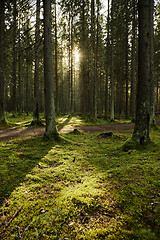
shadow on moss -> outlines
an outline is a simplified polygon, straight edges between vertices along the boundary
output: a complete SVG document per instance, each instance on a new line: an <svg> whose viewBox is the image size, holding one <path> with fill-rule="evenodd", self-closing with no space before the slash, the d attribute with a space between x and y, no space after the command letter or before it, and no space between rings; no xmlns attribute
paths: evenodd
<svg viewBox="0 0 160 240"><path fill-rule="evenodd" d="M144 144L143 145L139 144L136 142L131 139L133 138L129 138L128 140L123 143L121 147L122 151L128 152L130 150L135 150L133 149L138 150L150 149L156 146L156 145L152 140L150 143Z"/></svg>

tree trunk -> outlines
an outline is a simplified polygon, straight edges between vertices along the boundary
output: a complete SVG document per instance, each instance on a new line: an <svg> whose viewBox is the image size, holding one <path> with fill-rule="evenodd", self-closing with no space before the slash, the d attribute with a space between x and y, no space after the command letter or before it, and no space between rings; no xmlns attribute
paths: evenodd
<svg viewBox="0 0 160 240"><path fill-rule="evenodd" d="M114 0L112 0L111 15L111 92L110 101L110 105L111 117L110 115L111 121L114 121L114 110L115 94L115 81L114 77L115 79L114 68L114 25L113 20L114 4Z"/></svg>
<svg viewBox="0 0 160 240"><path fill-rule="evenodd" d="M29 19L28 19L27 20L27 24L26 29L27 27L26 31L27 31L26 35L27 33L26 38L27 47L26 52L26 97L25 101L26 99L25 110L28 117L29 111L29 55L28 50L29 52L28 48L29 44ZM27 17L28 18L28 15Z"/></svg>
<svg viewBox="0 0 160 240"><path fill-rule="evenodd" d="M73 90L74 92L73 83L73 15L71 18L71 31L70 35L71 33L70 45L70 49L71 53L70 58L71 56L70 69L70 87L71 89L70 88L71 96L71 104L70 102L71 108L71 113L73 113L73 94L74 96Z"/></svg>
<svg viewBox="0 0 160 240"><path fill-rule="evenodd" d="M155 111L158 112L159 108L159 79L157 76L156 81L156 106Z"/></svg>
<svg viewBox="0 0 160 240"><path fill-rule="evenodd" d="M45 104L45 113L46 123L45 136L48 138L53 138L57 139L58 137L58 133L56 128L55 113L53 85L53 74L52 55L52 51L51 32L51 0L46 0L48 1L43 0L44 16L44 84Z"/></svg>
<svg viewBox="0 0 160 240"><path fill-rule="evenodd" d="M139 28L138 57L138 77L137 98L136 120L134 131L132 137L132 139L136 142L140 144L144 144L150 142L150 136L149 132L150 130L149 126L150 122L150 96L151 66L150 61L151 57L150 44L152 36L150 26L150 12L151 8L150 3L151 0L139 0L138 3Z"/></svg>
<svg viewBox="0 0 160 240"><path fill-rule="evenodd" d="M154 36L153 23L153 15L154 5L154 1L152 0L152 1L150 0L150 14L149 12L150 20L150 35L151 33L150 42L150 124L155 124L155 111L154 100L155 94L154 89L155 85L154 80L154 46L153 41L154 37L153 34Z"/></svg>
<svg viewBox="0 0 160 240"><path fill-rule="evenodd" d="M95 1L93 0L91 0L91 118L95 120L97 120L97 95L96 72L96 67L95 50Z"/></svg>
<svg viewBox="0 0 160 240"><path fill-rule="evenodd" d="M99 47L100 43L99 38L99 30L100 32L99 26L100 10L100 1L98 0L96 0L97 9L96 24L96 36L95 53L95 95L96 93L95 102L95 111L99 113L101 115L103 112L103 97L102 90L101 86L102 78L99 78L99 67L100 63L99 52ZM97 113L95 114L97 115ZM97 116L95 117L97 118Z"/></svg>
<svg viewBox="0 0 160 240"><path fill-rule="evenodd" d="M17 0L14 0L13 5L13 53L12 51L13 57L13 64L12 68L13 66L12 73L12 107L13 115L15 115L16 111L16 65L17 61L16 56L17 58L16 53L16 37L17 23L17 19L16 21L17 16L16 1Z"/></svg>
<svg viewBox="0 0 160 240"><path fill-rule="evenodd" d="M54 22L55 26L55 77L56 89L55 104L55 109L57 114L59 114L59 90L58 75L58 62L57 49L58 45L57 38L57 9L56 0L55 2L55 24Z"/></svg>
<svg viewBox="0 0 160 240"><path fill-rule="evenodd" d="M81 112L85 117L88 112L88 82L87 67L87 63L88 53L87 42L86 25L86 21L85 10L86 4L85 0L83 0L82 5L81 20L82 24L81 39L81 50L82 54L81 55L81 72L80 77L81 83L80 88L81 86L81 93L80 102Z"/></svg>
<svg viewBox="0 0 160 240"><path fill-rule="evenodd" d="M0 5L0 57L1 55L0 60L0 122L5 122L5 101L4 97L5 93L4 80L4 0L1 0Z"/></svg>
<svg viewBox="0 0 160 240"><path fill-rule="evenodd" d="M128 118L128 104L129 92L128 94L129 86L129 74L128 61L129 49L128 40L129 36L128 38L129 33L128 20L128 1L126 4L126 17L125 15L126 19L125 18L126 22L126 50L125 63L126 67L125 65L125 70L126 86L126 99L125 114L126 118Z"/></svg>
<svg viewBox="0 0 160 240"><path fill-rule="evenodd" d="M18 49L18 113L20 114L22 113L22 109L23 103L22 105L23 99L22 88L22 84L21 69L21 59L22 61L21 56L21 45L20 30L20 17L19 20L19 34Z"/></svg>
<svg viewBox="0 0 160 240"><path fill-rule="evenodd" d="M110 4L110 0L108 0L108 9L107 24L107 42L106 57L106 75L105 90L105 117L107 120L108 116L108 109L109 111L108 106L108 86L109 70L109 49L110 41L109 43L110 39L110 19L109 15L110 13L109 8Z"/></svg>
<svg viewBox="0 0 160 240"><path fill-rule="evenodd" d="M132 0L133 15L132 18L132 40L131 57L131 91L130 108L130 112L132 120L135 119L136 109L136 46L135 48L136 42L136 1L134 0Z"/></svg>
<svg viewBox="0 0 160 240"><path fill-rule="evenodd" d="M38 41L39 36L40 28L39 30L40 22L40 0L37 0L36 7L36 20L35 37L35 64L34 81L34 97L35 109L33 115L33 122L39 123L39 91L39 39Z"/></svg>

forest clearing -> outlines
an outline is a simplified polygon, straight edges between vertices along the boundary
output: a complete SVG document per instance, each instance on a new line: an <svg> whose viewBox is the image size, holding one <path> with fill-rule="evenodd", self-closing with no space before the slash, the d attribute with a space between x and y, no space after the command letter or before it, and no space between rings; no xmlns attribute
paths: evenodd
<svg viewBox="0 0 160 240"><path fill-rule="evenodd" d="M144 146L127 145L127 141L131 136L133 129L125 131L114 131L113 135L108 137L103 138L100 134L102 132L91 133L76 131L61 134L62 138L59 142L53 140L47 141L42 137L36 137L12 139L5 139L0 141L0 180L1 184L0 189L1 202L0 217L0 230L2 239L74 239L139 239L154 240L159 239L160 219L160 137L159 130L151 129L151 137L153 142ZM88 126L89 122L82 118L76 116L72 117L65 116L57 118L57 124L62 126L69 123L68 118L74 125ZM31 117L25 117L25 121L21 116L21 120L17 125L15 118L10 118L12 125L22 127L31 123ZM98 125L108 123L104 120L100 119ZM130 124L125 121L125 125Z"/></svg>

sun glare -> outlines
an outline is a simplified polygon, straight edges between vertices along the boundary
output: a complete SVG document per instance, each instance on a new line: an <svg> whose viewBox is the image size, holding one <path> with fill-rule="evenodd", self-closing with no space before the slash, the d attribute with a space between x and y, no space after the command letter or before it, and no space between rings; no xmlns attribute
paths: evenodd
<svg viewBox="0 0 160 240"><path fill-rule="evenodd" d="M76 52L75 55L75 63L79 63L79 60L80 56L78 52Z"/></svg>
<svg viewBox="0 0 160 240"><path fill-rule="evenodd" d="M80 58L80 54L78 48L75 48L74 53L75 60L75 64L79 64Z"/></svg>

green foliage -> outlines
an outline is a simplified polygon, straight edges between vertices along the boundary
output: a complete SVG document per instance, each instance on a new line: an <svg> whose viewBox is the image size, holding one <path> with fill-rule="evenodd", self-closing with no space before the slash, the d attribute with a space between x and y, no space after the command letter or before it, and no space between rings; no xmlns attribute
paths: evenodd
<svg viewBox="0 0 160 240"><path fill-rule="evenodd" d="M131 134L116 133L110 138L97 138L97 134L91 134L85 133L77 134L73 132L64 136L60 142L45 141L41 138L20 139L0 142L0 180L1 184L0 189L0 195L3 202L0 211L0 232L4 229L6 224L13 218L7 227L2 235L2 239L8 240L17 239L83 239L87 240L96 239L118 240L122 239L151 240L151 239L158 240L160 232L160 157L160 139L158 131L152 131L151 134L155 143L139 148L135 148L130 140ZM127 139L129 148L123 151L122 146ZM14 217L14 214L21 205L21 211Z"/></svg>

